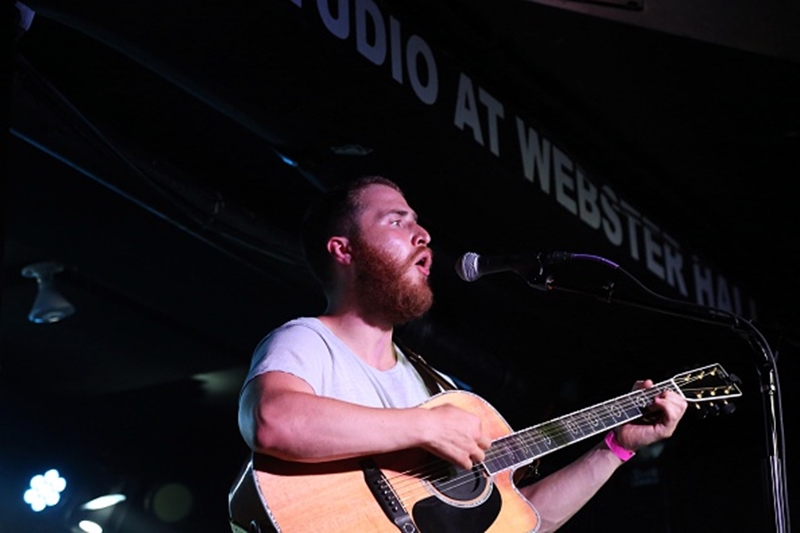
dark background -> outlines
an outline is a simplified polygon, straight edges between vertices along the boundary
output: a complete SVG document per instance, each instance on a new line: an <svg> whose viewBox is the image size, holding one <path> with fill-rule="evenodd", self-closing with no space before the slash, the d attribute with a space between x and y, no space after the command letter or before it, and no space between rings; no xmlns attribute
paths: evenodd
<svg viewBox="0 0 800 533"><path fill-rule="evenodd" d="M228 531L226 497L247 452L236 427L236 398L254 346L264 334L290 317L320 313L323 299L302 263L295 233L304 208L325 189L355 175L380 172L400 183L433 239L435 306L426 317L400 329L407 344L491 402L518 429L621 395L638 378L666 379L683 370L717 362L741 378L744 394L732 416L701 419L688 415L677 435L628 464L563 531L769 531L774 527L765 465L766 423L760 390L766 361L728 322L710 324L657 312L664 304L643 294L628 277L588 262L553 267L558 280L595 290L612 279L621 298L636 297L646 308L563 291L545 291L510 272L464 283L451 267L464 251L494 254L563 249L600 255L617 262L650 289L674 297L666 285L526 181L516 157L497 157L475 141L471 130L454 127L451 102L421 103L407 83L394 82L389 65L375 66L358 53L353 36L340 40L323 27L315 2L210 2L62 3L36 0L25 4L35 15L30 26L19 24L20 4L10 7L9 125L3 145L5 158L0 383L0 531L71 531L87 498L117 489L129 497L106 522L106 531ZM416 33L437 53L442 94L454 95L459 70L506 105L505 136L518 112L673 237L705 258L756 302L758 313L750 318L779 359L783 417L789 449L797 437L794 380L798 370L797 198L800 149L800 53L798 7L760 2L758 10L728 3L701 14L677 3L669 16L646 4L501 2L376 2L373 6L402 23L403 37ZM77 310L68 320L45 325L27 321L37 284L20 274L26 264L56 260L66 267L55 282ZM53 466L69 480L62 504L35 516L20 499L31 476ZM177 484L190 493L188 512L174 520L159 511L163 489ZM541 470L552 471L586 449L588 441L546 457ZM795 464L788 457L789 495L796 509Z"/></svg>

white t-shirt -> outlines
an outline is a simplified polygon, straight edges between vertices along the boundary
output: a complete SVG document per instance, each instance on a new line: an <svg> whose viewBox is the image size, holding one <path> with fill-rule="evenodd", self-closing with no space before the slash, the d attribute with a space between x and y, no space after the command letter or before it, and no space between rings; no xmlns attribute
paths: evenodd
<svg viewBox="0 0 800 533"><path fill-rule="evenodd" d="M430 396L427 387L412 364L395 345L398 361L393 367L385 371L378 370L366 364L343 342L337 337L317 318L303 317L291 320L269 333L256 347L244 386L256 376L268 371L279 371L286 372L304 380L317 395L330 397L366 406L398 408L413 407L425 402Z"/></svg>

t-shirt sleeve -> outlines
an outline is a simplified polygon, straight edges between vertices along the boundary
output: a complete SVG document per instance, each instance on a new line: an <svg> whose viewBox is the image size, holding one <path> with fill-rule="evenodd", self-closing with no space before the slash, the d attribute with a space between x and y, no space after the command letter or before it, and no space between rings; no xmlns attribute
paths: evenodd
<svg viewBox="0 0 800 533"><path fill-rule="evenodd" d="M255 377L264 373L274 371L286 372L306 381L317 394L319 394L327 367L331 366L331 355L329 347L323 338L316 332L310 328L302 325L290 325L278 329L271 333L258 344L254 352L250 370L244 384L245 386Z"/></svg>

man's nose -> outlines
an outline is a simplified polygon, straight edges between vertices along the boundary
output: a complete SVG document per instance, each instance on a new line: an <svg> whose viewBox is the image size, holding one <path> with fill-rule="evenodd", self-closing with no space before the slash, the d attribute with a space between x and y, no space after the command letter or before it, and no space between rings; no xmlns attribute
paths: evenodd
<svg viewBox="0 0 800 533"><path fill-rule="evenodd" d="M415 226L415 230L413 238L413 245L427 245L430 243L431 239L430 235L425 228L418 224Z"/></svg>

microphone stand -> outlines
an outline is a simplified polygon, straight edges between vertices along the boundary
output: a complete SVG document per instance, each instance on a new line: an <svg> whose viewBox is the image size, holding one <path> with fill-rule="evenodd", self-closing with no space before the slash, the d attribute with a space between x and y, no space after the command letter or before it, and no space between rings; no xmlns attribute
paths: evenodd
<svg viewBox="0 0 800 533"><path fill-rule="evenodd" d="M548 291L559 291L598 297L609 303L617 303L701 322L732 327L735 332L746 339L758 357L756 368L760 378L764 415L767 450L766 465L769 474L770 498L774 513L775 533L790 533L790 526L785 459L785 439L783 425L782 395L775 356L761 332L748 320L733 313L665 297L651 290L617 264L600 256L573 253L568 260L582 260L600 263L624 274L650 295L667 305L646 304L640 301L620 299L614 293L614 283L610 282L596 293L586 289L558 285L553 275L546 271L547 261L540 259L538 270L530 269L517 271L532 288Z"/></svg>

